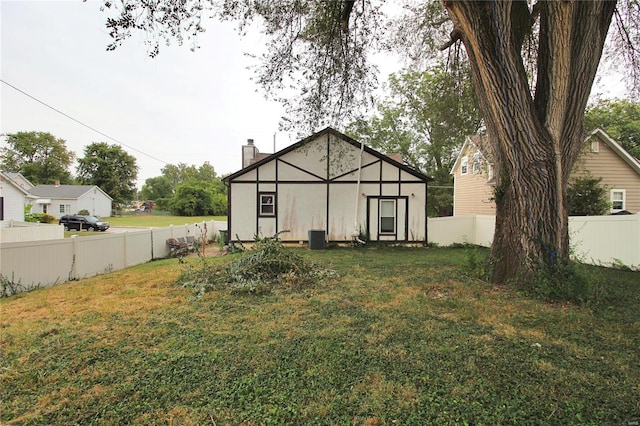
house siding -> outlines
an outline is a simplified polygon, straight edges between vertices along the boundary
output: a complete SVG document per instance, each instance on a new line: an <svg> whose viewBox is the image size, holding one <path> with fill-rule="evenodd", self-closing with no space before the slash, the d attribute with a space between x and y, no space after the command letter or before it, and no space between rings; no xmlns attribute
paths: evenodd
<svg viewBox="0 0 640 426"><path fill-rule="evenodd" d="M2 220L0 220L0 227L4 227L8 226L12 220L20 221L24 221L24 216L25 194L22 192L2 176L0 179L0 195L3 199L1 208L3 208Z"/></svg>
<svg viewBox="0 0 640 426"><path fill-rule="evenodd" d="M602 138L608 138L600 129L591 135L584 143L584 149L573 170L571 178L589 173L596 178L602 178L601 184L607 188L608 192L612 189L625 190L625 209L633 213L640 213L640 172L625 161L617 151L611 148L610 144L617 145L614 141L607 142ZM484 166L482 172L474 175L473 168L473 159L479 148L469 137L452 170L454 177L454 216L477 215L495 215L495 204L492 200L494 187L487 183L487 173L488 163L485 159L481 160ZM461 159L466 156L469 160L467 175L461 175ZM597 152L591 152L590 146L595 137L599 143Z"/></svg>
<svg viewBox="0 0 640 426"><path fill-rule="evenodd" d="M476 147L469 143L461 154L461 158L465 156L469 158L468 171L464 176L461 172L461 167L455 167L454 172L454 216L459 216L475 214L484 215L495 215L495 204L492 199L493 197L494 186L488 183L488 163L484 160L481 173L473 173L472 157L478 152Z"/></svg>
<svg viewBox="0 0 640 426"><path fill-rule="evenodd" d="M38 198L51 200L49 204L43 204L37 203L32 206L31 213L43 213L46 206L46 213L54 216L58 219L65 214L76 214L81 210L87 210L93 215L100 217L107 217L111 216L112 210L112 200L106 193L96 186L81 186L65 185L61 186L47 185L41 185L31 189L30 193ZM69 212L60 213L60 205L69 205ZM71 193L68 189L72 189Z"/></svg>
<svg viewBox="0 0 640 426"><path fill-rule="evenodd" d="M597 138L597 136L592 136L585 145L585 149L574 167L572 178L589 173L593 176L602 178L601 184L607 188L607 192L612 189L625 189L626 204L625 209L633 213L640 212L640 175L636 172L607 144L598 138L599 142L599 147L597 152L591 152L590 147L592 138Z"/></svg>
<svg viewBox="0 0 640 426"><path fill-rule="evenodd" d="M329 241L351 241L354 234L369 231L370 239L378 239L377 229L371 228L368 204L370 200L382 197L392 197L405 200L402 205L404 210L397 217L397 233L384 237L394 241L426 241L426 193L427 177L421 178L411 171L383 159L381 155L370 149L363 150L360 162L361 148L331 129L325 130L228 178L230 198L229 235L231 240L251 241L255 234L266 236L285 231L280 237L286 241L308 241L308 230L325 230ZM276 194L275 217L259 217L258 212L258 192L272 192Z"/></svg>

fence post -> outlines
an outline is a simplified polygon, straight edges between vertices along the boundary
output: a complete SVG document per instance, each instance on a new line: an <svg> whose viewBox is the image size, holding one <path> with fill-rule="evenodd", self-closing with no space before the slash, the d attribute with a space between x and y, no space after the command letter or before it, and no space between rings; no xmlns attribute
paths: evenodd
<svg viewBox="0 0 640 426"><path fill-rule="evenodd" d="M128 231L125 231L124 234L123 242L124 248L123 247L124 259L124 268L127 268L128 266L127 250L128 240Z"/></svg>
<svg viewBox="0 0 640 426"><path fill-rule="evenodd" d="M78 279L77 270L77 265L78 243L78 236L76 235L72 235L71 237L73 242L72 247L72 263L69 280L74 280Z"/></svg>

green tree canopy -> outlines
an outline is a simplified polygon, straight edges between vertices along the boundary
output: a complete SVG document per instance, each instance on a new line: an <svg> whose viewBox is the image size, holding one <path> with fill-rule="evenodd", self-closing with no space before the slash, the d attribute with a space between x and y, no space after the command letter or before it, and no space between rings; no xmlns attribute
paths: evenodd
<svg viewBox="0 0 640 426"><path fill-rule="evenodd" d="M66 148L66 141L46 132L29 131L31 132L20 132L5 135L6 147L0 148L0 167L6 172L19 172L33 184L52 184L57 180L64 184L72 183L72 177L69 169L75 158L75 154Z"/></svg>
<svg viewBox="0 0 640 426"><path fill-rule="evenodd" d="M170 210L173 214L189 216L207 214L226 215L227 207L227 188L218 176L213 166L208 162L204 162L201 166L189 165L182 163L175 165L169 164L162 168L162 176L147 179L141 190L143 198L156 200L159 208Z"/></svg>
<svg viewBox="0 0 640 426"><path fill-rule="evenodd" d="M78 178L82 184L96 185L112 197L116 203L128 203L135 198L136 190L135 182L137 178L138 169L136 158L126 152L118 145L110 145L104 142L95 142L85 147L84 157L78 159L77 174Z"/></svg>
<svg viewBox="0 0 640 426"><path fill-rule="evenodd" d="M146 179L145 183L142 187L140 192L142 199L147 200L157 200L171 197L173 194L173 187L170 180L164 176L159 176Z"/></svg>
<svg viewBox="0 0 640 426"><path fill-rule="evenodd" d="M602 100L588 108L585 114L585 129L590 132L597 128L601 128L607 132L611 137L619 143L630 153L637 158L640 158L640 103L625 99L617 99L613 100Z"/></svg>
<svg viewBox="0 0 640 426"><path fill-rule="evenodd" d="M211 186L204 182L199 182L191 180L178 185L175 193L169 202L169 207L172 213L178 215L187 216L226 215L226 196L215 192Z"/></svg>
<svg viewBox="0 0 640 426"><path fill-rule="evenodd" d="M405 162L436 180L430 185L429 202L429 216L451 215L453 203L453 181L449 172L466 137L477 132L481 123L477 101L474 94L470 76L466 71L456 75L446 70L444 66L431 67L427 72L407 71L390 75L389 89L386 98L377 104L377 113L369 119L359 119L348 125L348 132L357 139L385 153L401 153Z"/></svg>

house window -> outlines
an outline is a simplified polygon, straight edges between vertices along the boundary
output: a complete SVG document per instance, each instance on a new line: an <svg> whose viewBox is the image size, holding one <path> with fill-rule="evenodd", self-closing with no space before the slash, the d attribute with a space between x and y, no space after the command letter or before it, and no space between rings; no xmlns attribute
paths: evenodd
<svg viewBox="0 0 640 426"><path fill-rule="evenodd" d="M611 211L614 212L625 210L625 190L617 189L612 189L610 193L611 207Z"/></svg>
<svg viewBox="0 0 640 426"><path fill-rule="evenodd" d="M462 175L466 175L468 172L468 156L467 158L466 156L461 159L461 173Z"/></svg>
<svg viewBox="0 0 640 426"><path fill-rule="evenodd" d="M481 161L480 159L474 159L473 165L472 169L474 174L480 174L482 170L482 166Z"/></svg>
<svg viewBox="0 0 640 426"><path fill-rule="evenodd" d="M0 197L0 220L4 220L4 197Z"/></svg>
<svg viewBox="0 0 640 426"><path fill-rule="evenodd" d="M59 207L59 213L70 213L70 205L68 204L60 204Z"/></svg>
<svg viewBox="0 0 640 426"><path fill-rule="evenodd" d="M488 167L488 180L489 180L493 179L494 175L494 168L492 164L489 164Z"/></svg>
<svg viewBox="0 0 640 426"><path fill-rule="evenodd" d="M275 193L259 193L259 216L275 216Z"/></svg>
<svg viewBox="0 0 640 426"><path fill-rule="evenodd" d="M379 227L380 233L391 234L395 234L396 214L396 200L380 200L379 208L380 214L380 222Z"/></svg>
<svg viewBox="0 0 640 426"><path fill-rule="evenodd" d="M599 151L599 141L596 139L595 139L591 141L590 146L590 151L594 153L600 152Z"/></svg>

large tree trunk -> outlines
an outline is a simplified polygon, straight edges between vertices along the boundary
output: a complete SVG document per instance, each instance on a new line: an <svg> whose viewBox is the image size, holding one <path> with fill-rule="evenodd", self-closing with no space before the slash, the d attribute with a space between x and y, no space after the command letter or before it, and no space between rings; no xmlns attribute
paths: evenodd
<svg viewBox="0 0 640 426"><path fill-rule="evenodd" d="M539 10L540 26L537 84L534 99L527 77L521 54L522 43L531 28L533 20L526 1L443 1L454 24L454 36L462 40L468 54L481 111L486 124L493 157L496 163L496 227L491 255L494 282L516 281L527 282L536 277L543 268L554 270L569 259L569 244L566 193L568 178L583 141L583 121L584 111L598 66L605 39L615 7L615 2L599 1L561 1L540 2L535 8Z"/></svg>

